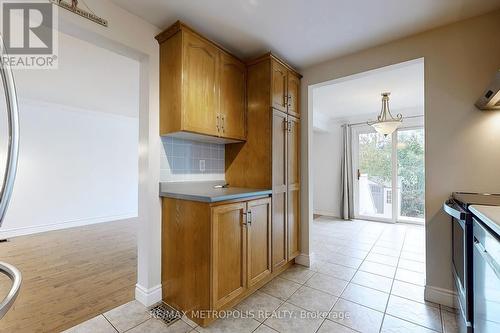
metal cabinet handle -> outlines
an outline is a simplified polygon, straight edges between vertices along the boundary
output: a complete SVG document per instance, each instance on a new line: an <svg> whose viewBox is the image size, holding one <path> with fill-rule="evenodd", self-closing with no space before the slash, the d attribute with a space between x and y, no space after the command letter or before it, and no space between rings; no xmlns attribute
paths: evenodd
<svg viewBox="0 0 500 333"><path fill-rule="evenodd" d="M247 226L245 225L251 226L252 222L252 212L250 211L246 211L248 212L242 212L243 217L244 215L244 220L243 225Z"/></svg>
<svg viewBox="0 0 500 333"><path fill-rule="evenodd" d="M292 107L292 99L293 101L292 95L288 95L288 107Z"/></svg>
<svg viewBox="0 0 500 333"><path fill-rule="evenodd" d="M5 90L5 94L8 117L9 135L9 140L7 158L7 164L5 170L2 188L1 187L0 202L0 227L1 227L11 198L17 169L19 145L19 114L17 98L15 84L11 68L6 66L2 63L0 66L0 73ZM2 37L0 35L0 56L4 57L4 51L5 49Z"/></svg>
<svg viewBox="0 0 500 333"><path fill-rule="evenodd" d="M218 113L216 116L216 127L218 134L220 131L220 117Z"/></svg>
<svg viewBox="0 0 500 333"><path fill-rule="evenodd" d="M224 113L221 117L222 123L221 127L222 129L222 133L225 133L225 117Z"/></svg>
<svg viewBox="0 0 500 333"><path fill-rule="evenodd" d="M19 293L21 284L22 282L22 278L21 274L18 269L11 265L6 263L0 262L0 273L5 275L9 277L12 281L12 286L9 292L5 298L0 304L0 319L2 319L12 306L17 297Z"/></svg>

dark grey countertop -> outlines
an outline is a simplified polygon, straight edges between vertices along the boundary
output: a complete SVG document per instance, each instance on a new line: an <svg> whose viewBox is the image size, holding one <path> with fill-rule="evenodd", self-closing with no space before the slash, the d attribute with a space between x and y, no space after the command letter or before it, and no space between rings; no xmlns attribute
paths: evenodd
<svg viewBox="0 0 500 333"><path fill-rule="evenodd" d="M224 184L224 182L218 181L207 181L203 182L160 182L160 197L174 198L179 199L211 203L259 196L272 194L272 189L256 189L236 187L220 188L214 188L214 186Z"/></svg>

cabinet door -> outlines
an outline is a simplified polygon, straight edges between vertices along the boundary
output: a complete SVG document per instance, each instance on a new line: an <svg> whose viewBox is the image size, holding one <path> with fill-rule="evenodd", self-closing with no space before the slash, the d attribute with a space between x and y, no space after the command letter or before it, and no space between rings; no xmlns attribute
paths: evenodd
<svg viewBox="0 0 500 333"><path fill-rule="evenodd" d="M288 70L281 64L273 60L271 68L272 92L272 107L280 111L285 112L287 111L287 74Z"/></svg>
<svg viewBox="0 0 500 333"><path fill-rule="evenodd" d="M288 242L288 260L291 260L300 254L300 119L288 116L287 168L287 220Z"/></svg>
<svg viewBox="0 0 500 333"><path fill-rule="evenodd" d="M183 91L182 108L183 112L182 116L183 130L190 131L202 134L214 135L218 135L217 126L217 114L219 98L219 50L208 42L188 32L184 32L183 46Z"/></svg>
<svg viewBox="0 0 500 333"><path fill-rule="evenodd" d="M247 234L248 254L248 285L250 287L256 284L264 278L270 275L272 270L271 257L271 197L265 199L255 200L248 202L248 208L247 212L248 216Z"/></svg>
<svg viewBox="0 0 500 333"><path fill-rule="evenodd" d="M287 86L288 95L287 99L288 105L288 114L296 117L300 117L300 111L299 113L300 103L300 80L298 76L294 73L289 71L288 73Z"/></svg>
<svg viewBox="0 0 500 333"><path fill-rule="evenodd" d="M221 51L220 94L220 115L221 119L220 136L235 139L245 139L246 119L246 66L238 60L227 54Z"/></svg>
<svg viewBox="0 0 500 333"><path fill-rule="evenodd" d="M286 169L287 165L286 154L287 149L285 128L287 119L285 114L279 111L273 110L272 139L272 170L273 184L272 217L272 256L273 270L287 263L287 224L286 220L287 192L287 182Z"/></svg>
<svg viewBox="0 0 500 333"><path fill-rule="evenodd" d="M247 275L246 270L246 228L245 224L246 203L236 203L218 206L212 208L212 279L213 286L212 299L212 305L215 310L219 309L229 302L242 294L246 289L246 279Z"/></svg>

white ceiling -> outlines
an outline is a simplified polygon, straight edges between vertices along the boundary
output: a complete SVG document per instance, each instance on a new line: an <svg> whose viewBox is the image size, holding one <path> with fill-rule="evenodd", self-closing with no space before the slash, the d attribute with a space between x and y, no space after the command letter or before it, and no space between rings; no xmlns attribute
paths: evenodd
<svg viewBox="0 0 500 333"><path fill-rule="evenodd" d="M180 19L197 30L220 43L236 54L246 59L257 56L264 52L271 50L281 56L300 69L312 64L384 43L449 23L488 12L500 7L500 0L362 0L356 1L334 0L167 0L112 0L113 2L162 29Z"/></svg>
<svg viewBox="0 0 500 333"><path fill-rule="evenodd" d="M424 100L424 65L423 61L418 60L387 67L334 81L328 84L313 89L313 111L315 117L326 118L333 120L358 119L367 120L380 112L381 106L381 92L391 92L390 99L390 109L393 114L401 113L406 116L411 115L423 114Z"/></svg>

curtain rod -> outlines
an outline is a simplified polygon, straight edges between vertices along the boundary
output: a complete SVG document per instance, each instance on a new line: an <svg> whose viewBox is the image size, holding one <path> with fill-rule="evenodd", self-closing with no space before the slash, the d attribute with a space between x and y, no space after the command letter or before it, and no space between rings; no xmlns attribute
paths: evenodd
<svg viewBox="0 0 500 333"><path fill-rule="evenodd" d="M343 126L349 126L349 127L361 125L367 125L367 122L359 122L357 123L349 123L341 125ZM414 115L416 116L411 116L405 117L402 119L410 119L424 117L424 115Z"/></svg>

